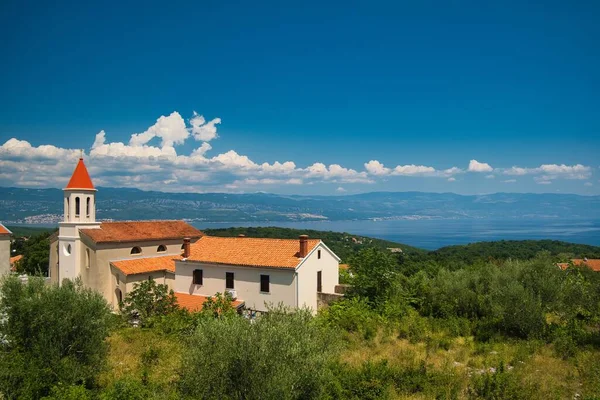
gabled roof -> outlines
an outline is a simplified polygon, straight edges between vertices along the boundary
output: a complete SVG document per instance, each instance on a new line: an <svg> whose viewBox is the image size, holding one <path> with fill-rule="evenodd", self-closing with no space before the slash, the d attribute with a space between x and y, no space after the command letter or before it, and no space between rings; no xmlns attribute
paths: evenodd
<svg viewBox="0 0 600 400"><path fill-rule="evenodd" d="M7 229L4 225L0 223L0 236L9 235L13 234L12 233L12 232Z"/></svg>
<svg viewBox="0 0 600 400"><path fill-rule="evenodd" d="M195 239L204 235L201 231L183 221L157 221L140 221L118 222L102 222L99 228L80 229L79 231L96 243L112 243L129 242L152 241L182 239L187 237Z"/></svg>
<svg viewBox="0 0 600 400"><path fill-rule="evenodd" d="M175 259L181 259L181 257L176 255L168 255L170 256L153 257L137 258L110 262L111 265L118 269L126 275L130 275L155 272L160 271L175 272Z"/></svg>
<svg viewBox="0 0 600 400"><path fill-rule="evenodd" d="M204 303L208 298L207 296L195 295L191 295L186 293L176 292L175 295L179 306L186 309L191 312L201 311ZM234 300L232 303L233 307L236 309L243 305L245 303L240 300Z"/></svg>
<svg viewBox="0 0 600 400"><path fill-rule="evenodd" d="M84 163L83 158L80 158L78 163L74 171L70 180L65 189L86 189L91 190L95 189L86 167Z"/></svg>
<svg viewBox="0 0 600 400"><path fill-rule="evenodd" d="M191 245L189 260L198 262L218 264L260 267L285 268L296 268L303 259L299 257L299 239L282 239L235 237L215 237L205 236ZM307 239L308 245L307 253L311 252L321 241L317 239Z"/></svg>

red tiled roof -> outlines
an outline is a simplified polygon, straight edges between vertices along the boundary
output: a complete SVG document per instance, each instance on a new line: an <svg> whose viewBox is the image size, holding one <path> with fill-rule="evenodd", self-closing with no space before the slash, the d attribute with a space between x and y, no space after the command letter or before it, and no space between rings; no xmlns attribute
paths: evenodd
<svg viewBox="0 0 600 400"><path fill-rule="evenodd" d="M11 233L5 226L0 223L0 235L10 235Z"/></svg>
<svg viewBox="0 0 600 400"><path fill-rule="evenodd" d="M93 184L82 158L80 158L78 163L75 169L69 182L66 187L66 189L94 189Z"/></svg>
<svg viewBox="0 0 600 400"><path fill-rule="evenodd" d="M128 222L103 222L99 228L95 229L80 229L80 232L86 235L96 243L131 242L182 239L186 237L194 238L198 238L204 235L202 232L183 221L132 221Z"/></svg>
<svg viewBox="0 0 600 400"><path fill-rule="evenodd" d="M208 298L207 296L197 295L192 295L185 293L176 292L175 295L179 306L186 309L191 312L201 311L204 303ZM238 308L244 304L244 302L240 300L234 300L232 304L234 308Z"/></svg>
<svg viewBox="0 0 600 400"><path fill-rule="evenodd" d="M19 261L23 258L23 255L16 255L18 256L10 257L9 261L11 265Z"/></svg>
<svg viewBox="0 0 600 400"><path fill-rule="evenodd" d="M166 271L174 273L175 271L175 260L182 258L176 255L171 255L167 256L138 258L118 261L111 261L110 263L126 275L130 275L143 273L147 273L159 271Z"/></svg>
<svg viewBox="0 0 600 400"><path fill-rule="evenodd" d="M581 259L573 259L572 261L574 265L579 266L586 266L594 271L599 272L600 272L600 259L589 259L585 260Z"/></svg>
<svg viewBox="0 0 600 400"><path fill-rule="evenodd" d="M339 269L347 270L349 269L349 265L347 264L339 264Z"/></svg>
<svg viewBox="0 0 600 400"><path fill-rule="evenodd" d="M235 237L215 237L205 236L191 245L189 260L206 263L248 266L282 268L295 268L302 259L298 257L299 247L299 240L291 239L282 239ZM320 242L320 239L308 239L308 252L312 251Z"/></svg>

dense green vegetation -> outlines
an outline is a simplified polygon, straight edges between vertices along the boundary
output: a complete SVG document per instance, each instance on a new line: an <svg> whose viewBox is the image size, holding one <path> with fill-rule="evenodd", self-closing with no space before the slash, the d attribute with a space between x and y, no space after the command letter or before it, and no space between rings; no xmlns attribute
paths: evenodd
<svg viewBox="0 0 600 400"><path fill-rule="evenodd" d="M28 237L24 236L15 236L11 244L11 255L23 255L23 257L16 265L17 272L32 275L36 275L47 276L49 268L49 260L50 238L53 232L47 231L42 232L42 233Z"/></svg>
<svg viewBox="0 0 600 400"><path fill-rule="evenodd" d="M112 318L102 297L75 284L44 286L41 280L33 279L26 285L11 277L3 284L0 303L5 317L0 327L0 391L5 398L93 399L186 399L199 398L244 399L282 398L287 399L523 399L600 398L600 274L576 266L563 271L554 264L565 257L591 255L599 248L546 241L484 243L429 252L408 248L402 254L387 251L388 243L337 233L307 232L310 236L323 238L328 245L341 248L351 269L345 277L352 285L345 298L321 310L315 317L305 310L293 312L279 307L251 322L235 313L229 297L219 295L198 314L179 309L167 287L150 280L137 285L124 300L121 315ZM227 230L228 235L276 236L276 230L266 234L262 229ZM284 237L295 238L306 231L288 231Z"/></svg>
<svg viewBox="0 0 600 400"><path fill-rule="evenodd" d="M22 237L26 237L38 235L43 233L52 232L56 231L56 228L52 227L42 227L22 225L18 225L14 226L6 226L12 233L14 237L18 238Z"/></svg>
<svg viewBox="0 0 600 400"><path fill-rule="evenodd" d="M110 310L101 294L85 288L78 282L66 282L61 286L45 284L42 278L31 277L25 285L17 277L11 276L3 280L0 301L0 315L4 316L0 328L0 391L6 399L37 399L49 394L52 387L56 385L82 385L93 387L99 374L105 367L108 347L105 340L109 332Z"/></svg>

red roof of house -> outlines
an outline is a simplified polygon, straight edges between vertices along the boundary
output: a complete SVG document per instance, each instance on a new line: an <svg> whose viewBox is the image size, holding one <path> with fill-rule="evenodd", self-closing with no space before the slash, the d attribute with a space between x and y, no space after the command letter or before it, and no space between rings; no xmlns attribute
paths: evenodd
<svg viewBox="0 0 600 400"><path fill-rule="evenodd" d="M582 266L587 267L593 270L593 271L600 272L600 259L573 259L572 258L571 263L576 266ZM570 263L558 263L557 265L563 270L567 269L570 265Z"/></svg>
<svg viewBox="0 0 600 400"><path fill-rule="evenodd" d="M573 259L572 261L574 265L579 266L586 266L594 271L599 272L600 272L600 259L586 259L588 260L580 259Z"/></svg>
<svg viewBox="0 0 600 400"><path fill-rule="evenodd" d="M78 163L75 169L69 182L66 187L66 189L95 189L86 167L84 163L83 158L80 158Z"/></svg>
<svg viewBox="0 0 600 400"><path fill-rule="evenodd" d="M140 221L118 222L103 222L99 228L80 229L80 232L87 236L96 243L107 243L130 242L183 239L187 237L195 239L204 235L201 231L183 221L162 221Z"/></svg>
<svg viewBox="0 0 600 400"><path fill-rule="evenodd" d="M111 261L110 263L126 275L131 275L143 273L147 273L160 271L175 272L175 259L181 259L181 257L176 255L169 255L171 256L151 257L139 258L117 261Z"/></svg>
<svg viewBox="0 0 600 400"><path fill-rule="evenodd" d="M218 237L204 236L196 242L191 244L189 260L206 263L260 267L285 268L295 268L303 260L299 256L299 240L293 239L254 238L240 237ZM308 239L308 252L312 251L321 241L317 239Z"/></svg>
<svg viewBox="0 0 600 400"><path fill-rule="evenodd" d="M204 303L208 298L207 296L197 295L192 295L185 293L176 292L175 295L179 306L186 309L191 312L201 311ZM234 308L238 308L244 304L244 302L240 300L234 300L232 304Z"/></svg>
<svg viewBox="0 0 600 400"><path fill-rule="evenodd" d="M0 223L0 235L10 235L11 233L5 226Z"/></svg>

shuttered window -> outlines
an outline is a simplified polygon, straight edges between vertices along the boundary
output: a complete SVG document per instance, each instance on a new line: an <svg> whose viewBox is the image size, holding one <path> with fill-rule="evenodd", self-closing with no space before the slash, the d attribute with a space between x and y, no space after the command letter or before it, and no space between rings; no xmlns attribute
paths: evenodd
<svg viewBox="0 0 600 400"><path fill-rule="evenodd" d="M268 275L260 275L260 291L262 292L269 293L270 291L270 276Z"/></svg>
<svg viewBox="0 0 600 400"><path fill-rule="evenodd" d="M227 272L226 275L226 289L234 289L234 273L230 272Z"/></svg>
<svg viewBox="0 0 600 400"><path fill-rule="evenodd" d="M193 284L200 285L204 284L203 283L203 270L197 269L193 271Z"/></svg>

